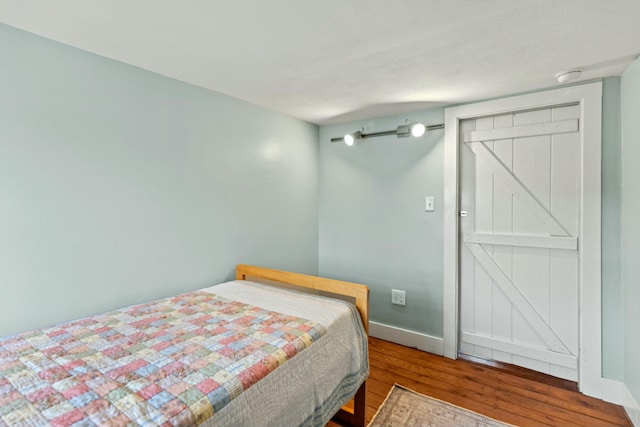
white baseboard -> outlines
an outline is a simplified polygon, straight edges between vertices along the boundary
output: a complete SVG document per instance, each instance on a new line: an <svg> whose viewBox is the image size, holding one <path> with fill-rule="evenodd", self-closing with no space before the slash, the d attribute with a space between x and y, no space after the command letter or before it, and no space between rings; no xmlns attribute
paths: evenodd
<svg viewBox="0 0 640 427"><path fill-rule="evenodd" d="M439 355L444 355L443 339L425 334L371 321L369 323L369 334L373 337L403 345L409 347L417 348L421 350Z"/></svg>
<svg viewBox="0 0 640 427"><path fill-rule="evenodd" d="M602 399L609 402L620 405L624 407L630 419L635 427L640 427L640 406L626 386L623 382L604 378L602 378Z"/></svg>
<svg viewBox="0 0 640 427"><path fill-rule="evenodd" d="M637 409L626 407L625 408L625 409L634 427L640 427L640 410L636 408Z"/></svg>

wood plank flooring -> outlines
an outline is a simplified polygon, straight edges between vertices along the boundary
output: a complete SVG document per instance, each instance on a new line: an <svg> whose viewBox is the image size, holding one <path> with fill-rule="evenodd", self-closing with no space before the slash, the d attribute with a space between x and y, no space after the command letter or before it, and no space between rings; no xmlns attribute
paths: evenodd
<svg viewBox="0 0 640 427"><path fill-rule="evenodd" d="M574 383L510 365L483 361L467 357L453 360L370 337L369 346L371 372L368 382L367 423L371 419L395 382L423 394L431 396L517 426L632 426L622 407L580 394ZM328 426L338 426L334 422Z"/></svg>

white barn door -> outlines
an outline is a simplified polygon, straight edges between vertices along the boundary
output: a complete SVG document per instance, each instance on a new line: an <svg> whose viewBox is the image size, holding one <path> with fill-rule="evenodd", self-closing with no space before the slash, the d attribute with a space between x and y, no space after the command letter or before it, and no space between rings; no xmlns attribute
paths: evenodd
<svg viewBox="0 0 640 427"><path fill-rule="evenodd" d="M578 381L579 327L579 239L581 211L581 165L580 104L569 105L460 120L460 190L459 247L460 319L459 348L461 353L511 363L570 380Z"/></svg>

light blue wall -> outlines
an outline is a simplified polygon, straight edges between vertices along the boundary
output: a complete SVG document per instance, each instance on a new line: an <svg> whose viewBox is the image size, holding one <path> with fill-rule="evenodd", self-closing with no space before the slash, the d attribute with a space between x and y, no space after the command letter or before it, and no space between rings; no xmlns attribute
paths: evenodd
<svg viewBox="0 0 640 427"><path fill-rule="evenodd" d="M620 77L604 78L602 105L603 116L602 121L602 343L603 377L618 380L623 380L623 365L622 354L623 344L622 315L621 248L621 118Z"/></svg>
<svg viewBox="0 0 640 427"><path fill-rule="evenodd" d="M363 140L356 147L348 147L342 143L329 143L330 139L364 127L367 133L394 129L408 118L428 124L438 124L444 121L444 109L434 109L396 116L329 126L320 127L320 235L319 266L320 274L335 278L365 283L371 288L371 320L382 323L436 336L442 336L443 262L442 248L443 244L443 130L427 132L423 137L398 139L394 135ZM406 290L407 303L405 307L392 305L390 301L392 288ZM424 212L425 196L435 196L436 212Z"/></svg>
<svg viewBox="0 0 640 427"><path fill-rule="evenodd" d="M235 263L244 262L316 274L318 262L318 127L221 95L0 25L0 336L217 283L232 277Z"/></svg>
<svg viewBox="0 0 640 427"><path fill-rule="evenodd" d="M640 299L640 226L637 215L640 210L640 168L638 164L640 157L640 60L636 60L628 68L623 75L621 84L622 104L622 275L624 348L623 352L624 366L624 382L638 403L640 401L640 311L639 307Z"/></svg>

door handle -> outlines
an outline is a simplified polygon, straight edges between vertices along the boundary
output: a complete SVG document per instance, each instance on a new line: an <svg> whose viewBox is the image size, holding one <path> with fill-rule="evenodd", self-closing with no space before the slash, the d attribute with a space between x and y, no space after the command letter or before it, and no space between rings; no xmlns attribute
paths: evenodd
<svg viewBox="0 0 640 427"><path fill-rule="evenodd" d="M466 211L463 210L459 212L459 216L461 217L465 217L469 215L469 213L470 212Z"/></svg>

